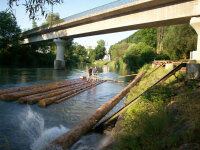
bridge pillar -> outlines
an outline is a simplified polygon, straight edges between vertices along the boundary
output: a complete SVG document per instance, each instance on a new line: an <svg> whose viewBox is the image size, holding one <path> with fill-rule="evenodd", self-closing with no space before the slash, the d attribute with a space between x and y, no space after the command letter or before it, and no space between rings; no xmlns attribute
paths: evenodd
<svg viewBox="0 0 200 150"><path fill-rule="evenodd" d="M197 49L196 56L197 54L196 59L196 60L199 64L200 62L200 17L192 17L190 21L190 25L194 28L197 33L198 37L197 44Z"/></svg>
<svg viewBox="0 0 200 150"><path fill-rule="evenodd" d="M64 55L65 49L65 45L67 41L65 40L59 39L55 39L53 40L57 46L56 57L56 59L54 61L54 69L58 69L56 70L61 69L65 69L65 64Z"/></svg>

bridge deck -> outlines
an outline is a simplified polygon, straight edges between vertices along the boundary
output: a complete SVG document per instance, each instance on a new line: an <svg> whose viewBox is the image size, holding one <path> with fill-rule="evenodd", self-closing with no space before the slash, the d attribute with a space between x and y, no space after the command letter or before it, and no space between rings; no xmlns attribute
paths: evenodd
<svg viewBox="0 0 200 150"><path fill-rule="evenodd" d="M46 24L44 25L24 32L23 35L28 37L36 34L45 33L58 30L64 29L68 27L71 27L82 24L89 23L102 20L106 18L110 18L118 16L124 14L144 9L149 9L154 6L163 4L170 3L178 0L161 0L163 1L157 0L118 0L113 2L112 2L95 8L81 12L80 13L69 16L56 21L51 24Z"/></svg>

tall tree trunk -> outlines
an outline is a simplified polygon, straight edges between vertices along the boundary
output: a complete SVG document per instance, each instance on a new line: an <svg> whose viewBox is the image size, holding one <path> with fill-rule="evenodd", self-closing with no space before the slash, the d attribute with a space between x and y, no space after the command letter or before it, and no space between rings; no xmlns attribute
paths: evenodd
<svg viewBox="0 0 200 150"><path fill-rule="evenodd" d="M161 52L163 49L163 45L164 31L164 27L158 27L157 34L157 54L161 54Z"/></svg>

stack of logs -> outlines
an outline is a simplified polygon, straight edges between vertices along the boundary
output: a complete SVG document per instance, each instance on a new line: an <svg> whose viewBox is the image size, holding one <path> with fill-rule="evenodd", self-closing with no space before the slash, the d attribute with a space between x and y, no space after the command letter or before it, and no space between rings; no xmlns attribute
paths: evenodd
<svg viewBox="0 0 200 150"><path fill-rule="evenodd" d="M39 106L44 107L45 107L53 103L59 103L65 100L82 92L88 89L101 83L107 81L105 80L100 80L88 79L90 80L84 79L74 79L72 80L60 81L58 82L43 84L26 87L13 88L11 89L0 90L0 99L7 101L13 101L18 100L19 103L24 103L33 104L38 103Z"/></svg>

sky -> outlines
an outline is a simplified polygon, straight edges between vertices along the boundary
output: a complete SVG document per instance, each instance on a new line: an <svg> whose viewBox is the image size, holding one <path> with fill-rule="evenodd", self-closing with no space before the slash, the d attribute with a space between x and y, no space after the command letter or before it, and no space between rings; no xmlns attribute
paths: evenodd
<svg viewBox="0 0 200 150"><path fill-rule="evenodd" d="M61 19L87 10L115 1L116 0L63 0L63 4L58 4L53 6L53 13L59 13ZM97 41L103 39L106 43L106 47L108 48L112 45L125 38L129 36L135 32L135 30L131 31L121 32L115 33L98 35L79 38L74 39L74 42L76 42L86 47L89 46L93 46L93 47L97 45ZM19 3L19 6L14 6L13 8L17 21L18 24L22 30L25 29L32 28L32 20L30 20L28 15L25 10L25 7L23 6ZM5 11L8 7L8 0L0 0L0 11ZM39 20L36 20L37 25L41 25L43 23L41 22L45 22L45 17L43 16L39 16ZM49 12L51 12L51 6L47 6L49 7L46 7ZM19 0L23 2L26 0Z"/></svg>

